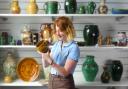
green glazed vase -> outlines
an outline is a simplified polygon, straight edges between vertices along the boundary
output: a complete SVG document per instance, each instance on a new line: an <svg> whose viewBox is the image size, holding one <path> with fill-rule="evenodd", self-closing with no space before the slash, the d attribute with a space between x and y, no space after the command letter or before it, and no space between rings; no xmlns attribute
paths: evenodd
<svg viewBox="0 0 128 89"><path fill-rule="evenodd" d="M76 0L65 0L64 5L65 13L68 14L75 14L77 9L77 4Z"/></svg>
<svg viewBox="0 0 128 89"><path fill-rule="evenodd" d="M84 76L85 80L90 82L95 80L95 78L98 72L98 66L96 62L94 60L94 56L90 55L88 55L87 54L86 59L82 66L82 72Z"/></svg>
<svg viewBox="0 0 128 89"><path fill-rule="evenodd" d="M87 46L93 46L97 44L99 34L99 30L97 25L85 25L83 32L83 35L85 42Z"/></svg>

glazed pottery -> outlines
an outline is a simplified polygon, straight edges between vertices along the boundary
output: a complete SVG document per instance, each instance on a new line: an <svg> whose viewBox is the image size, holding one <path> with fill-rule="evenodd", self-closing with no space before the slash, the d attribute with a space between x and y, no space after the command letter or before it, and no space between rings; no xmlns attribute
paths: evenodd
<svg viewBox="0 0 128 89"><path fill-rule="evenodd" d="M31 45L32 43L32 39L31 35L32 37L32 32L30 30L30 26L28 25L24 25L23 30L22 28L21 36L22 44L25 45Z"/></svg>
<svg viewBox="0 0 128 89"><path fill-rule="evenodd" d="M89 1L86 8L87 14L93 14L95 10L96 6L96 3L92 1Z"/></svg>
<svg viewBox="0 0 128 89"><path fill-rule="evenodd" d="M36 0L30 0L29 4L27 6L26 10L27 14L37 14L38 10L38 5L36 4Z"/></svg>
<svg viewBox="0 0 128 89"><path fill-rule="evenodd" d="M18 0L13 0L11 4L11 13L14 14L19 14L21 10L20 9L19 3Z"/></svg>
<svg viewBox="0 0 128 89"><path fill-rule="evenodd" d="M97 44L99 34L99 30L97 25L85 25L83 32L83 36L86 44L88 46L92 46Z"/></svg>
<svg viewBox="0 0 128 89"><path fill-rule="evenodd" d="M40 35L42 40L46 40L50 42L52 41L52 31L51 24L42 24L40 30L41 28Z"/></svg>
<svg viewBox="0 0 128 89"><path fill-rule="evenodd" d="M111 66L112 70L111 72L112 78L112 80L115 81L120 81L121 79L121 78L123 71L123 66L121 62L122 61L117 60L113 60L112 63L112 68Z"/></svg>
<svg viewBox="0 0 128 89"><path fill-rule="evenodd" d="M87 54L86 59L82 66L82 72L86 81L94 81L98 72L98 66L94 59L94 56L90 55L88 55Z"/></svg>
<svg viewBox="0 0 128 89"><path fill-rule="evenodd" d="M101 14L107 14L108 10L108 8L106 4L105 5L106 0L101 0L100 4L98 8L98 13Z"/></svg>
<svg viewBox="0 0 128 89"><path fill-rule="evenodd" d="M55 1L48 1L46 2L45 2L43 7L44 9L46 14L58 14L59 11L61 7L60 6L59 2Z"/></svg>
<svg viewBox="0 0 128 89"><path fill-rule="evenodd" d="M65 13L68 14L75 14L77 9L77 4L76 0L65 0L64 5Z"/></svg>
<svg viewBox="0 0 128 89"><path fill-rule="evenodd" d="M102 74L101 75L101 82L104 83L109 83L111 76L109 71L108 70L107 66L104 66L103 68L104 70Z"/></svg>
<svg viewBox="0 0 128 89"><path fill-rule="evenodd" d="M7 57L3 64L3 70L5 75L4 80L4 82L11 82L16 76L16 61L13 56L12 53L9 53L8 52Z"/></svg>

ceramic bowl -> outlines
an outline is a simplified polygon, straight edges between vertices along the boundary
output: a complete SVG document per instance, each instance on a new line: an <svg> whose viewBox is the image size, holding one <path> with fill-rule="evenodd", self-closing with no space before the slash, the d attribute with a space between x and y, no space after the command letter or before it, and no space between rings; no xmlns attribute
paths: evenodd
<svg viewBox="0 0 128 89"><path fill-rule="evenodd" d="M128 9L115 8L112 8L112 14L128 14Z"/></svg>

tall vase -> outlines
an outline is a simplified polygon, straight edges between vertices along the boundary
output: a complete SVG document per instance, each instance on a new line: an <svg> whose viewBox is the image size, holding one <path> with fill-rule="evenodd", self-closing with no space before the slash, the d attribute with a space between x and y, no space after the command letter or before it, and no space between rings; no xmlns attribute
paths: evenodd
<svg viewBox="0 0 128 89"><path fill-rule="evenodd" d="M30 0L29 4L27 6L26 10L28 14L37 14L38 10L38 5L36 4L36 0Z"/></svg>
<svg viewBox="0 0 128 89"><path fill-rule="evenodd" d="M4 78L4 82L8 83L12 82L12 81L16 76L16 62L12 54L13 53L9 53L8 52L7 57L3 64L3 70L5 75Z"/></svg>
<svg viewBox="0 0 128 89"><path fill-rule="evenodd" d="M100 4L98 8L98 13L101 14L107 14L108 10L108 8L106 4L105 5L106 1L107 0L101 0Z"/></svg>
<svg viewBox="0 0 128 89"><path fill-rule="evenodd" d="M88 46L92 46L96 44L97 44L99 34L99 30L97 25L85 25L83 32L83 36L86 44Z"/></svg>
<svg viewBox="0 0 128 89"><path fill-rule="evenodd" d="M88 55L87 54L86 59L82 66L82 72L86 81L94 81L96 76L98 72L98 66L94 59L94 56L90 55Z"/></svg>
<svg viewBox="0 0 128 89"><path fill-rule="evenodd" d="M117 60L113 60L112 63L112 68L111 66L112 70L111 72L112 78L112 80L115 81L120 81L123 71L123 66L121 62L122 61Z"/></svg>
<svg viewBox="0 0 128 89"><path fill-rule="evenodd" d="M11 4L11 13L15 14L19 14L21 10L20 9L19 3L18 0L13 0Z"/></svg>
<svg viewBox="0 0 128 89"><path fill-rule="evenodd" d="M67 14L75 14L77 9L77 4L76 0L65 0L64 7L66 15Z"/></svg>

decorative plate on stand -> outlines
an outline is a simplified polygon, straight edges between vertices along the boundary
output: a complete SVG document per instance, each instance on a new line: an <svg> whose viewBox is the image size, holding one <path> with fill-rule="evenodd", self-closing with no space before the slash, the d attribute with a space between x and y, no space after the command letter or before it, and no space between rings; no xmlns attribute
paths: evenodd
<svg viewBox="0 0 128 89"><path fill-rule="evenodd" d="M30 57L26 57L22 59L19 63L17 67L17 73L20 79L22 79L24 81L34 81L36 78L37 80L37 78L39 75L40 68L39 65L35 59Z"/></svg>

